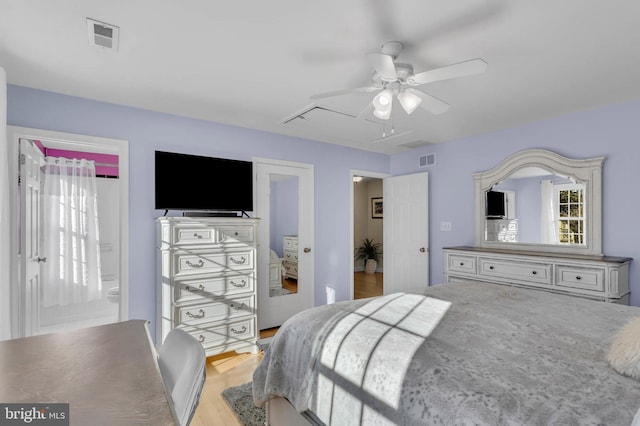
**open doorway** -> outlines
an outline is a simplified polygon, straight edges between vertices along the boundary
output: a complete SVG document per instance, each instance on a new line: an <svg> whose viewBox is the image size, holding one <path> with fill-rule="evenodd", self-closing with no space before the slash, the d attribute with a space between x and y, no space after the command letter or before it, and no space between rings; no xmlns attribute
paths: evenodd
<svg viewBox="0 0 640 426"><path fill-rule="evenodd" d="M20 160L11 164L16 204L12 206L12 275L10 292L13 304L11 315L12 336L21 337L120 321L128 318L128 145L127 141L9 126L9 141L12 157ZM47 190L47 181L52 187Z"/></svg>
<svg viewBox="0 0 640 426"><path fill-rule="evenodd" d="M384 274L382 256L384 252L383 227L384 204L383 195L383 179L386 175L377 173L358 171L352 171L352 238L353 257L352 298L357 299L383 295L384 286ZM373 252L373 256L368 254Z"/></svg>

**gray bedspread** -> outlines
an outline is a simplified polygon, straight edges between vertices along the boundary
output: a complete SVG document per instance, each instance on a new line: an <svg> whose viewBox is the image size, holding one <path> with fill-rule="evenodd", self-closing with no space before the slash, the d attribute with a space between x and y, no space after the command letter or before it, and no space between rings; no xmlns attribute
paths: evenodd
<svg viewBox="0 0 640 426"><path fill-rule="evenodd" d="M640 309L539 291L486 283L470 282L429 287L425 296L400 293L369 299L337 303L304 311L288 320L274 337L253 377L254 401L259 405L276 396L286 397L299 412L310 411L326 425L428 424L465 425L629 425L640 406L640 382L620 375L610 368L605 359L612 337L621 326L640 314Z"/></svg>

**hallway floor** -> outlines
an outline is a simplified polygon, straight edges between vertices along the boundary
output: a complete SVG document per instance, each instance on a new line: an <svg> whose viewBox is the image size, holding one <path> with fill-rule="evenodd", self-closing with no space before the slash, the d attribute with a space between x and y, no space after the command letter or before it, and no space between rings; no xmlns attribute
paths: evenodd
<svg viewBox="0 0 640 426"><path fill-rule="evenodd" d="M359 299L383 295L383 273L367 274L363 272L354 272L354 299Z"/></svg>

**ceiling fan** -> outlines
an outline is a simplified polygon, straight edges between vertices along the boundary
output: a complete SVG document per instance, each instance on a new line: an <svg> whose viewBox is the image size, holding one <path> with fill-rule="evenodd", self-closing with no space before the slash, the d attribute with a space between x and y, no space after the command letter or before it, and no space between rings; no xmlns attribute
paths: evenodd
<svg viewBox="0 0 640 426"><path fill-rule="evenodd" d="M363 87L329 92L313 95L310 99L319 99L345 95L352 93L370 93L378 91L371 102L359 116L361 116L373 107L373 113L376 117L385 120L391 117L394 95L407 114L412 114L418 106L434 114L439 114L446 111L450 105L435 97L414 88L428 83L466 76L480 74L486 70L487 63L481 59L475 59L415 74L411 64L395 62L404 45L396 40L383 44L379 53L371 53L367 55L369 61L375 71L370 85Z"/></svg>

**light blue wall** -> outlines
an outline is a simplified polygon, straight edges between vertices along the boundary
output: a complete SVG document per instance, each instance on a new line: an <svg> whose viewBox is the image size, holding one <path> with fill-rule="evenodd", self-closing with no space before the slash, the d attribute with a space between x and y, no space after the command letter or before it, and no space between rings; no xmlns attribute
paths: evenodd
<svg viewBox="0 0 640 426"><path fill-rule="evenodd" d="M491 169L504 157L524 149L537 148L547 149L566 156L579 158L606 156L603 171L603 250L606 255L635 257L631 265L631 305L640 306L640 228L636 219L640 210L640 100L577 113L452 142L424 147L391 156L391 174L396 175L428 170L430 174L429 210L431 267L430 278L431 284L442 283L444 275L442 247L461 245L474 245L474 188L472 173ZM427 168L418 168L418 155L432 152L436 154L436 164ZM440 221L452 222L452 232L439 231Z"/></svg>
<svg viewBox="0 0 640 426"><path fill-rule="evenodd" d="M541 221L542 203L540 177L525 179L517 179L516 186L516 206L518 222L518 231L519 241L531 243L541 243Z"/></svg>
<svg viewBox="0 0 640 426"><path fill-rule="evenodd" d="M288 235L298 235L298 204L299 200L298 193L299 189L297 177L290 177L289 179L273 182L271 184L271 191L270 196L271 206L270 226L270 248L274 250L279 257L284 257L283 248L283 236Z"/></svg>
<svg viewBox="0 0 640 426"><path fill-rule="evenodd" d="M18 126L128 140L130 151L130 236L130 317L148 319L155 323L155 315L157 282L155 276L155 219L161 212L154 210L154 150L160 150L245 160L249 160L254 156L314 164L315 198L315 301L317 305L326 303L326 286L335 290L336 300L349 299L350 267L350 236L349 200L351 183L350 168L385 173L389 170L389 156L258 131L99 102L16 86L8 85L8 124Z"/></svg>
<svg viewBox="0 0 640 426"><path fill-rule="evenodd" d="M155 149L246 160L253 156L312 163L315 170L315 300L317 305L325 303L327 286L335 291L336 300L349 299L350 220L349 213L350 168L398 175L427 170L430 174L430 280L433 285L443 281L443 246L474 245L474 191L471 173L490 169L507 155L529 148L545 148L572 157L607 156L603 172L603 249L606 255L635 257L631 267L632 305L640 306L640 229L635 221L640 205L636 187L640 182L640 101L632 102L569 115L501 131L388 156L295 138L99 102L10 85L8 89L8 124L49 130L123 139L130 141L130 317L155 320L156 283L155 276L154 219L159 213L153 209L154 172L152 159ZM436 152L436 165L426 168L418 168L418 155ZM452 232L440 232L440 221L452 221Z"/></svg>

